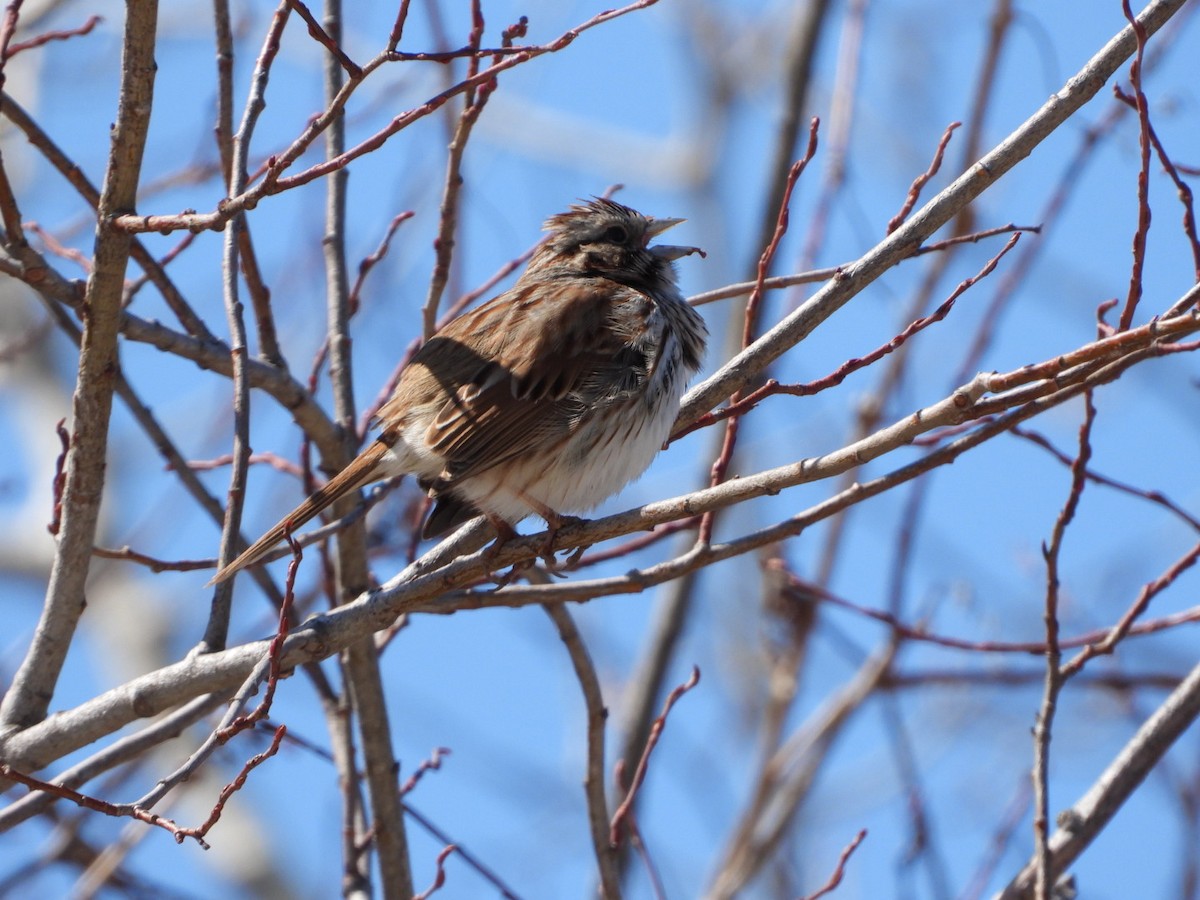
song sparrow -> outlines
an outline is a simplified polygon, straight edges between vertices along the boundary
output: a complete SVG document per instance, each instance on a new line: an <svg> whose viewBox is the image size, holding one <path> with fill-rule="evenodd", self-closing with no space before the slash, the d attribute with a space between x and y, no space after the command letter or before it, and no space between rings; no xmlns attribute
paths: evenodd
<svg viewBox="0 0 1200 900"><path fill-rule="evenodd" d="M548 219L545 228L549 233L512 289L449 323L417 352L377 417L382 432L359 456L214 577L213 584L260 560L274 546L337 499L372 482L403 474L414 474L436 502L423 531L426 537L436 536L482 512L505 534L519 520L536 513L556 528L563 513L590 510L644 472L669 435L686 382L700 369L707 331L702 319L683 299L675 283L673 260L701 251L693 247L649 246L649 240L683 220L650 218L608 199L595 199Z"/></svg>

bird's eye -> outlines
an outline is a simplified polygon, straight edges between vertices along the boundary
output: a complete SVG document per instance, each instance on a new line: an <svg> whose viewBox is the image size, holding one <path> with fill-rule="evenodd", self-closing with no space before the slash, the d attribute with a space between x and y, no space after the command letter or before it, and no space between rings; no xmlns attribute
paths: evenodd
<svg viewBox="0 0 1200 900"><path fill-rule="evenodd" d="M611 225L605 232L605 240L614 243L622 243L626 242L628 238L628 234L625 228L620 225Z"/></svg>

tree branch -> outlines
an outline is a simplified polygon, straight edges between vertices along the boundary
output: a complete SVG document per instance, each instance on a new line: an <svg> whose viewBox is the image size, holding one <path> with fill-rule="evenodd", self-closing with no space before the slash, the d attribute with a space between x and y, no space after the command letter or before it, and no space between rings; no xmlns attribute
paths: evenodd
<svg viewBox="0 0 1200 900"><path fill-rule="evenodd" d="M45 604L33 641L0 708L0 729L21 728L40 721L45 715L85 603L84 593L104 485L108 430L118 355L119 318L131 241L129 236L112 227L113 218L134 209L151 109L156 65L154 59L157 0L131 0L127 3L120 93L112 140L112 153L98 207L93 271L84 296L84 329L73 405L72 440L67 460L63 519Z"/></svg>

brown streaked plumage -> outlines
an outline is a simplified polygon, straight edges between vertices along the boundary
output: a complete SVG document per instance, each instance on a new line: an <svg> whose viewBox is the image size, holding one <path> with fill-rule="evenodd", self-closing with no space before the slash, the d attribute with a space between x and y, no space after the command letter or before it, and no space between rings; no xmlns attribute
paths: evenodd
<svg viewBox="0 0 1200 900"><path fill-rule="evenodd" d="M596 198L547 220L548 236L512 289L452 321L417 352L379 413L380 436L352 462L213 578L213 584L258 561L285 537L341 497L372 482L413 473L437 501L423 532L434 537L480 513L509 526L534 513L556 525L560 513L588 511L642 474L669 435L686 382L700 369L707 331L701 318L682 298L675 283L674 260L698 251L696 247L648 246L651 239L682 220L650 218L610 200Z"/></svg>

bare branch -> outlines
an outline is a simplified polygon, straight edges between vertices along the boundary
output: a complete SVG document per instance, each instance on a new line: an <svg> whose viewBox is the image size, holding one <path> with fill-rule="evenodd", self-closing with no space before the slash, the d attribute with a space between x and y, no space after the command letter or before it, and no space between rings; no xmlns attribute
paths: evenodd
<svg viewBox="0 0 1200 900"><path fill-rule="evenodd" d="M131 0L127 8L120 99L112 137L112 158L99 201L94 273L90 276L84 302L89 314L85 322L72 415L72 438L67 460L63 499L64 515L46 599L38 629L0 707L0 728L25 727L41 720L45 715L84 605L84 583L93 546L105 476L105 456L117 358L117 342L120 310L131 239L110 226L113 217L133 208L152 103L155 70L154 57L157 0Z"/></svg>
<svg viewBox="0 0 1200 900"><path fill-rule="evenodd" d="M1084 795L1071 807L1058 815L1059 826L1049 840L1050 861L1047 878L1055 879L1064 873L1097 836L1154 767L1200 714L1200 666L1197 666L1143 724ZM998 896L998 900L1015 900L1034 897L1034 887L1038 865L1036 858L1026 864Z"/></svg>
<svg viewBox="0 0 1200 900"><path fill-rule="evenodd" d="M1049 900L1053 885L1048 844L1049 828L1049 781L1050 747L1053 724L1063 680L1060 671L1061 648L1059 642L1059 562L1062 545L1067 529L1074 518L1087 481L1086 472L1092 451L1091 436L1096 413L1091 390L1084 393L1085 405L1084 420L1079 429L1078 452L1071 466L1071 486L1066 500L1055 521L1049 543L1042 546L1046 567L1046 591L1044 605L1044 618L1046 633L1046 675L1043 695L1034 730L1034 755L1033 774L1035 811L1033 825L1038 857L1037 889L1039 897Z"/></svg>
<svg viewBox="0 0 1200 900"><path fill-rule="evenodd" d="M1135 52L1137 41L1131 26L1116 35L1036 113L877 246L841 272L800 307L685 396L676 429L682 429L736 391L746 388L767 366L810 334L818 325L921 243L1029 154L1098 91L1119 66ZM1158 0L1148 5L1137 20L1148 36L1156 32L1179 8L1184 0Z"/></svg>
<svg viewBox="0 0 1200 900"><path fill-rule="evenodd" d="M114 227L135 233L155 231L165 233L183 228L194 231L223 228L233 216L256 205L263 197L299 186L343 168L356 159L379 148L390 138L415 122L433 113L454 97L490 83L502 72L546 54L558 52L570 45L582 33L616 18L654 5L659 0L638 0L623 7L602 12L546 44L516 49L473 76L466 78L417 107L395 117L388 126L344 153L292 176L283 175L342 113L347 100L357 87L376 69L392 57L386 52L364 65L359 76L350 78L329 107L314 119L286 150L272 158L263 179L250 188L226 199L217 210L209 213L186 212L175 215L122 215L113 220Z"/></svg>
<svg viewBox="0 0 1200 900"><path fill-rule="evenodd" d="M617 864L616 847L610 838L608 809L604 791L605 777L604 749L607 709L603 701L599 680L587 649L570 614L564 606L556 604L543 607L555 625L570 657L583 694L587 713L587 764L584 786L587 799L588 820L598 869L601 897L615 899L621 896L620 872Z"/></svg>

